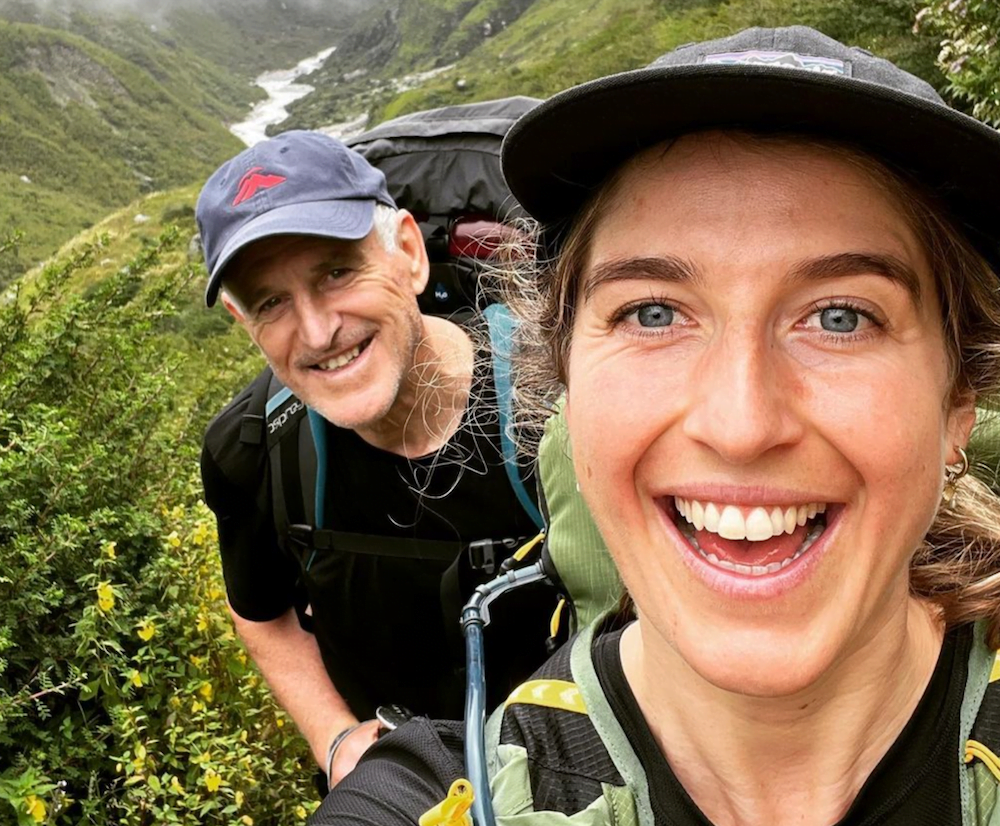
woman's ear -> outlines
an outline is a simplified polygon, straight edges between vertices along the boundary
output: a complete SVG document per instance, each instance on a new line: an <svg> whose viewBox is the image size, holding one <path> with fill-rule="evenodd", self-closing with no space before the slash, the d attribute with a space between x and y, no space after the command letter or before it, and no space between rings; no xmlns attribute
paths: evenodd
<svg viewBox="0 0 1000 826"><path fill-rule="evenodd" d="M956 402L949 415L948 428L948 434L949 453L947 459L948 464L960 461L957 451L953 457L950 452L956 447L966 448L976 421L977 413L975 403L975 395L969 392L962 395Z"/></svg>
<svg viewBox="0 0 1000 826"><path fill-rule="evenodd" d="M429 277L429 263L423 237L418 224L410 212L401 208L398 213L397 237L400 250L408 259L409 273L410 280L416 295L421 295L427 285Z"/></svg>

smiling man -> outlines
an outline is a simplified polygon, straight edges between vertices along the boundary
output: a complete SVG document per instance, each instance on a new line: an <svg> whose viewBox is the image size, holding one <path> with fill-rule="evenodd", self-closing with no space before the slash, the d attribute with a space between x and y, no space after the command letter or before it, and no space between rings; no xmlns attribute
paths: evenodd
<svg viewBox="0 0 1000 826"><path fill-rule="evenodd" d="M490 361L475 346L466 326L421 313L416 300L428 281L428 260L420 229L410 212L396 208L382 173L338 141L315 132L289 132L246 150L222 166L205 185L196 208L209 271L208 306L219 298L267 358L269 367L211 422L205 437L201 464L207 502L218 518L223 569L235 626L280 702L296 721L332 784L341 778L378 734L390 703L431 715L461 716L464 686L457 614L443 597L454 582L464 598L489 572L482 563L484 545L509 547L538 531L508 479L503 457ZM269 449L299 454L306 417L305 405L314 431L324 432L327 477L317 501L333 543L303 544L301 519L279 517L300 477L269 456ZM491 672L501 693L542 655L517 638L524 626L510 623L511 644L495 639Z"/></svg>

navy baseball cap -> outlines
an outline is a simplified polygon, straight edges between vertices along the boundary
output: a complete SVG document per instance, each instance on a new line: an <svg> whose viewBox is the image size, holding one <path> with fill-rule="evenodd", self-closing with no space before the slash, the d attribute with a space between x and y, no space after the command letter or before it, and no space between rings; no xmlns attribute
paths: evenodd
<svg viewBox="0 0 1000 826"><path fill-rule="evenodd" d="M664 55L645 68L600 78L558 93L523 116L506 135L502 151L502 169L513 194L530 215L546 225L546 244L553 253L570 220L611 172L640 150L675 136L707 129L738 129L815 134L852 143L919 178L937 192L982 254L996 266L1000 265L1000 132L949 107L928 83L861 48L848 47L808 27L794 26L774 29L752 28L724 38L682 46Z"/></svg>
<svg viewBox="0 0 1000 826"><path fill-rule="evenodd" d="M305 235L337 239L360 240L372 230L375 204L397 207L388 192L384 174L338 140L318 132L294 130L254 145L222 165L207 181L198 199L196 215L209 274L205 303L211 308L217 299L225 267L243 247L261 239L278 235Z"/></svg>

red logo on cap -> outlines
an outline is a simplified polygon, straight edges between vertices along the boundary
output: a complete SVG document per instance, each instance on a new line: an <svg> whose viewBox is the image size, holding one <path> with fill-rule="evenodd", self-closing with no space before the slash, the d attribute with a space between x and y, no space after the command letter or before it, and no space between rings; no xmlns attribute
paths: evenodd
<svg viewBox="0 0 1000 826"><path fill-rule="evenodd" d="M262 167L255 167L247 172L240 181L237 195L232 203L234 207L253 197L260 190L272 188L286 181L285 177L272 174L261 174Z"/></svg>

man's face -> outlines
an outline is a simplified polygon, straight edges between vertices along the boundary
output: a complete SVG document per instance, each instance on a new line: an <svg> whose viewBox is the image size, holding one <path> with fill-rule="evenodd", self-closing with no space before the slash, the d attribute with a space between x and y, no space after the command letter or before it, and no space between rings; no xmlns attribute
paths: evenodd
<svg viewBox="0 0 1000 826"><path fill-rule="evenodd" d="M388 254L373 231L359 242L303 236L277 236L251 244L238 255L226 277L225 288L235 302L224 295L224 303L246 329L261 350L279 379L307 404L337 426L358 430L376 424L390 413L410 375L416 348L424 333L416 298L426 284L427 268L422 238L410 215L400 213L399 250Z"/></svg>

